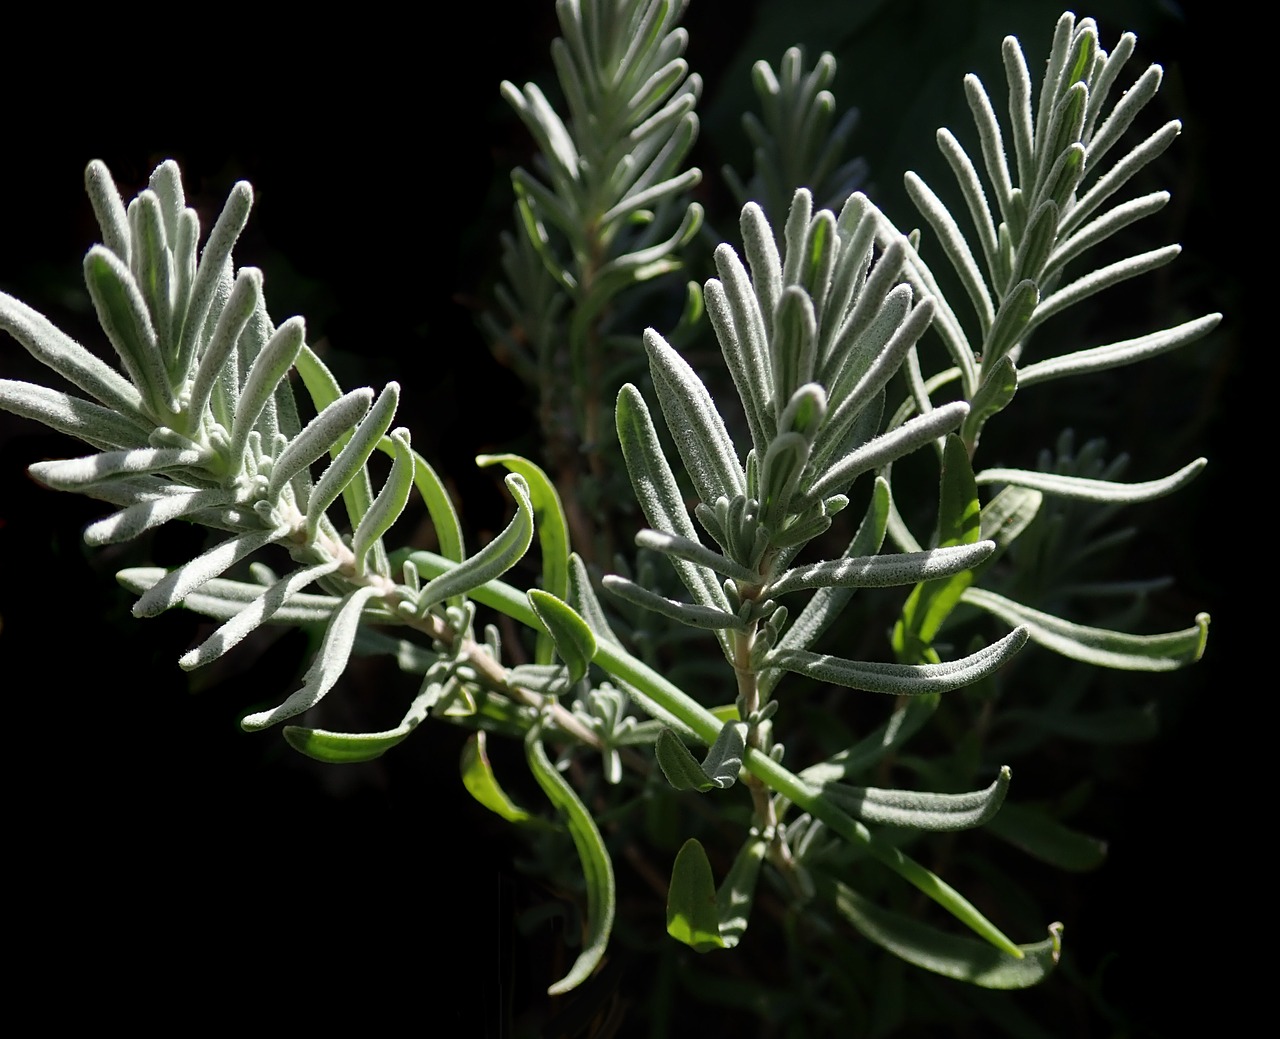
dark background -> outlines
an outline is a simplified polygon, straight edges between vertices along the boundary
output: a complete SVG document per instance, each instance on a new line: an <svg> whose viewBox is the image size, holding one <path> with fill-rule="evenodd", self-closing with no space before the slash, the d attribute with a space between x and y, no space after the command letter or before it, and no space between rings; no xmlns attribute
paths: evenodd
<svg viewBox="0 0 1280 1039"><path fill-rule="evenodd" d="M306 640L292 633L191 684L175 662L202 629L188 614L136 622L111 575L125 565L175 564L201 546L196 532L164 529L147 546L89 552L79 533L105 506L36 488L23 471L31 461L80 453L57 436L0 414L0 672L9 712L10 861L18 880L11 934L37 975L63 963L139 1014L160 981L217 1004L244 988L308 1016L327 1000L374 998L457 1034L498 1034L498 981L521 951L509 934L517 849L458 788L456 766L462 733L426 725L402 751L369 768L322 769L292 754L275 733L241 734L237 718L294 688ZM497 232L508 224L510 166L528 160L528 137L497 94L502 78L553 84L546 48L556 29L551 3L459 4L412 25L391 17L299 15L288 24L177 26L141 12L71 44L65 26L32 27L0 70L7 122L0 171L0 287L44 312L87 344L99 345L78 262L98 234L81 183L87 160L105 159L129 199L161 159L176 158L206 230L235 179L252 181L257 203L236 261L261 266L274 319L300 312L344 385L402 383L402 415L419 449L455 484L469 531L493 531L505 521L499 481L470 462L479 450L536 451L520 385L490 357L474 319L495 274ZM1159 702L1164 736L1139 752L1107 815L1112 861L1076 886L1066 943L1136 1034L1163 1034L1236 975L1230 947L1256 899L1242 870L1256 837L1218 804L1248 758L1257 683L1230 671L1246 621L1232 610L1221 504L1241 502L1232 438L1241 436L1247 294L1237 248L1260 230L1239 208L1241 81L1222 72L1245 62L1227 53L1232 7L1130 2L1103 12L1104 47L1125 27L1139 32L1139 59L1165 65L1160 111L1183 118L1185 132L1159 170L1175 201L1153 224L1187 250L1151 298L1177 301L1179 313L1138 315L1139 331L1218 309L1228 316L1221 330L1133 392L1090 419L1125 447L1150 423L1170 433L1135 462L1134 479L1153 478L1203 453L1212 464L1194 488L1157 515L1136 557L1178 577L1177 626L1202 607L1215 615L1207 657ZM1036 74L1059 8L1043 3L758 3L727 6L696 0L688 14L690 64L706 78L699 162L707 205L729 213L715 171L726 158L744 164L733 115L751 102L746 68L795 41L835 50L842 63L836 98L864 111L854 148L871 161L877 201L909 227L899 172L931 156L934 127L969 130L959 78L977 70L999 98L999 38L1019 33ZM395 674L363 667L331 696L361 710ZM12 344L0 348L3 377L41 379L36 366ZM146 43L177 29L177 43L158 59Z"/></svg>

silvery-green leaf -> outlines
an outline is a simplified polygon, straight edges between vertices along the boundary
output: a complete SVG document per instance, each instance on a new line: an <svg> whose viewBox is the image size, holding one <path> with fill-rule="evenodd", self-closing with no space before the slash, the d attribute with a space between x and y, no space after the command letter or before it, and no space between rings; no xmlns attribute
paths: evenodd
<svg viewBox="0 0 1280 1039"><path fill-rule="evenodd" d="M365 464L392 422L398 401L399 385L395 382L389 382L372 407L317 483L307 508L307 534L309 539L314 539L321 516L353 480L363 479L367 485L368 478L364 471ZM352 519L357 523L363 516L363 511Z"/></svg>
<svg viewBox="0 0 1280 1039"><path fill-rule="evenodd" d="M240 724L247 731L256 731L302 713L318 703L336 683L347 665L364 605L380 592L376 587L364 586L354 590L344 597L341 605L331 618L323 636L315 658L303 678L303 685L276 708L247 715Z"/></svg>
<svg viewBox="0 0 1280 1039"><path fill-rule="evenodd" d="M205 465L211 460L212 452L196 449L187 450L173 449L137 448L124 451L112 451L75 459L33 463L28 470L38 480L50 487L62 490L76 490L100 481L123 475L146 473L178 467Z"/></svg>
<svg viewBox="0 0 1280 1039"><path fill-rule="evenodd" d="M587 622L565 602L545 591L533 588L528 594L530 605L550 635L558 654L568 669L570 682L575 684L585 677L590 663L596 653L596 640Z"/></svg>
<svg viewBox="0 0 1280 1039"><path fill-rule="evenodd" d="M450 571L429 581L420 592L417 603L417 612L421 616L431 607L457 595L463 595L502 575L519 561L527 552L533 538L533 515L528 486L520 475L511 472L505 479L505 485L516 501L517 510L509 525L485 547Z"/></svg>
<svg viewBox="0 0 1280 1039"><path fill-rule="evenodd" d="M84 276L101 326L111 342L130 378L156 414L175 413L177 405L160 352L150 314L129 269L112 251L99 246L90 249L84 260Z"/></svg>
<svg viewBox="0 0 1280 1039"><path fill-rule="evenodd" d="M110 516L89 525L84 532L85 543L95 546L120 543L177 518L202 510L231 504L234 499L231 491L217 488L138 502Z"/></svg>
<svg viewBox="0 0 1280 1039"><path fill-rule="evenodd" d="M868 823L904 827L920 830L949 832L973 828L983 825L996 816L1004 801L1011 777L1010 769L1003 766L996 780L986 789L960 794L948 794L849 786L831 782L822 787L823 794L852 816Z"/></svg>
<svg viewBox="0 0 1280 1039"><path fill-rule="evenodd" d="M262 585L214 578L181 599L183 607L216 620L227 621L242 613L246 607L262 597ZM326 622L342 600L337 596L296 594L291 596L287 604L271 614L270 623L296 625ZM122 570L115 576L122 586L138 595L148 592L170 573L162 568L142 567Z"/></svg>
<svg viewBox="0 0 1280 1039"><path fill-rule="evenodd" d="M607 575L602 579L605 590L623 600L689 626L718 631L726 629L745 630L745 624L736 614L717 608L679 602L653 592L619 575Z"/></svg>
<svg viewBox="0 0 1280 1039"><path fill-rule="evenodd" d="M592 586L590 577L580 556L572 552L569 558L570 604L587 623L597 640L604 640L616 645L622 645L613 631Z"/></svg>
<svg viewBox="0 0 1280 1039"><path fill-rule="evenodd" d="M851 688L897 695L915 695L953 690L977 681L996 671L1026 643L1028 636L1027 628L1018 627L999 641L959 660L939 664L911 665L860 662L781 646L768 654L766 665L802 674L820 681Z"/></svg>
<svg viewBox="0 0 1280 1039"><path fill-rule="evenodd" d="M289 532L287 526L276 529L247 533L220 543L194 559L170 572L149 589L135 604L132 611L135 617L154 616L184 600L188 595L235 564L268 544L281 538Z"/></svg>
<svg viewBox="0 0 1280 1039"><path fill-rule="evenodd" d="M957 401L942 406L910 420L902 425L876 438L835 464L804 492L803 501L809 503L846 490L857 476L867 471L881 467L957 428L969 412L968 403Z"/></svg>
<svg viewBox="0 0 1280 1039"><path fill-rule="evenodd" d="M298 570L275 582L214 632L198 647L185 654L179 661L179 666L186 670L191 670L211 662L231 649L262 624L271 620L284 607L292 605L291 600L301 589L338 569L339 562L335 560Z"/></svg>
<svg viewBox="0 0 1280 1039"><path fill-rule="evenodd" d="M192 384L187 405L187 412L192 423L198 424L213 395L215 385L221 380L224 387L231 383L235 384L234 398L222 403L233 408L239 393L239 379L224 379L224 370L233 356L240 336L261 303L262 287L262 274L255 268L242 268L238 273L226 302L219 314L207 346L201 355ZM214 415L228 430L234 422L234 414L228 413Z"/></svg>
<svg viewBox="0 0 1280 1039"><path fill-rule="evenodd" d="M644 529L636 533L635 540L637 547L659 552L706 567L724 576L748 583L757 583L760 578L758 573L705 546L701 542L693 541L660 531L649 529Z"/></svg>
<svg viewBox="0 0 1280 1039"><path fill-rule="evenodd" d="M961 427L960 436L965 444L976 446L985 423L992 417L1005 409L1012 400L1018 387L1018 372L1012 360L1007 356L1003 356L993 365L983 364L983 381L971 400L971 409Z"/></svg>
<svg viewBox="0 0 1280 1039"><path fill-rule="evenodd" d="M107 166L100 160L92 160L85 170L85 187L103 235L104 244L128 265L130 259L130 233L126 211L121 197Z"/></svg>
<svg viewBox="0 0 1280 1039"><path fill-rule="evenodd" d="M908 195L933 229L943 250L960 280L969 298L984 334L990 329L995 317L995 308L985 282L966 240L950 211L922 179L912 172L907 172L903 178Z"/></svg>
<svg viewBox="0 0 1280 1039"><path fill-rule="evenodd" d="M746 492L745 477L722 419L706 387L683 358L653 329L645 329L644 338L655 388L670 431L700 498L706 502L712 502L722 495L733 497Z"/></svg>
<svg viewBox="0 0 1280 1039"><path fill-rule="evenodd" d="M767 586L766 592L771 597L805 588L840 587L889 587L937 579L968 570L982 563L994 551L995 545L988 540L971 544L943 547L917 553L902 553L866 556L825 561L794 568Z"/></svg>
<svg viewBox="0 0 1280 1039"><path fill-rule="evenodd" d="M366 415L373 400L373 391L369 388L362 388L353 391L334 401L317 414L274 460L267 492L267 500L275 501L292 478L332 449L342 436Z"/></svg>
<svg viewBox="0 0 1280 1039"><path fill-rule="evenodd" d="M383 487L362 519L352 537L352 551L355 556L357 577L365 573L368 552L399 517L407 504L413 484L414 462L408 429L398 428L389 435L396 448L391 470Z"/></svg>
<svg viewBox="0 0 1280 1039"><path fill-rule="evenodd" d="M627 384L619 392L616 409L616 420L621 448L636 497L650 526L696 543L698 537L673 474L666 460L643 397L633 385ZM715 574L709 568L673 558L672 565L699 606L715 611L728 611L728 601ZM727 640L721 643L727 649Z"/></svg>
<svg viewBox="0 0 1280 1039"><path fill-rule="evenodd" d="M778 644L778 648L807 650L844 609L855 592L853 588L828 586L820 589L812 596L801 613L789 626ZM876 476L870 502L861 523L845 554L850 558L875 554L883 544L891 501L888 483L882 477ZM759 684L762 696L768 696L776 686L783 672L779 669L767 669L760 675Z"/></svg>
<svg viewBox="0 0 1280 1039"><path fill-rule="evenodd" d="M152 190L145 190L138 195L130 205L130 211L136 211L136 230L133 236L132 260L128 267L133 271L140 294L151 317L156 334L162 364L171 355L172 311L172 291L175 272L159 198ZM186 372L170 374L170 383L175 377L180 381L186 377Z"/></svg>
<svg viewBox="0 0 1280 1039"><path fill-rule="evenodd" d="M1205 648L1210 617L1205 613L1197 614L1195 627L1158 635L1139 636L1076 624L1033 609L984 589L970 588L963 593L963 600L996 616L1007 623L1025 626L1032 641L1066 657L1099 666L1127 670L1160 671L1174 670L1199 660Z"/></svg>
<svg viewBox="0 0 1280 1039"><path fill-rule="evenodd" d="M1019 370L1018 377L1023 387L1061 377L1104 370L1125 365L1167 352L1197 340L1212 331L1221 320L1222 314L1214 313L1180 325L1136 338L1094 348L1077 351L1028 365Z"/></svg>
<svg viewBox="0 0 1280 1039"><path fill-rule="evenodd" d="M564 978L549 987L548 994L555 995L572 990L588 978L600 962L607 947L616 908L616 886L611 862L602 838L591 814L572 788L551 763L542 744L539 728L530 729L525 741L527 758L535 778L556 807L569 830L582 865L587 891L586 926L582 951Z"/></svg>
<svg viewBox="0 0 1280 1039"><path fill-rule="evenodd" d="M978 484L1002 483L1034 489L1046 494L1077 500L1104 503L1131 504L1153 500L1170 494L1191 481L1207 464L1206 458L1199 458L1171 475L1162 479L1130 484L1080 477L1012 469L989 469L978 473L975 478Z"/></svg>
<svg viewBox="0 0 1280 1039"><path fill-rule="evenodd" d="M771 530L780 531L791 512L790 507L810 453L808 440L797 432L780 432L769 445L761 467L759 495L761 503L758 521Z"/></svg>
<svg viewBox="0 0 1280 1039"><path fill-rule="evenodd" d="M234 416L229 453L232 464L237 465L242 454L250 432L254 427L280 381L285 378L302 348L305 338L305 326L302 319L296 317L288 320L278 328L253 362L244 383Z"/></svg>
<svg viewBox="0 0 1280 1039"><path fill-rule="evenodd" d="M1028 332L1063 310L1105 289L1168 264L1180 254L1180 245L1170 245L1124 259L1090 272L1042 299L1027 329Z"/></svg>
<svg viewBox="0 0 1280 1039"><path fill-rule="evenodd" d="M189 371L197 351L203 344L203 335L205 324L223 278L229 272L231 251L247 221L253 198L251 186L246 182L240 181L234 185L201 253L179 342L179 353L175 370Z"/></svg>
<svg viewBox="0 0 1280 1039"><path fill-rule="evenodd" d="M117 413L120 420L130 422L141 428L150 428L151 421L144 413L143 395L129 381L87 349L69 337L38 312L4 293L0 293L0 328L9 333L37 359Z"/></svg>
<svg viewBox="0 0 1280 1039"><path fill-rule="evenodd" d="M728 245L720 245L714 255L720 279L710 279L703 288L707 311L738 394L743 403L753 444L762 452L775 432L774 417L770 405L773 395L772 376L768 366L768 337L764 317L747 273L735 252ZM761 277L772 278L772 270L763 272ZM750 205L744 208L744 221Z"/></svg>

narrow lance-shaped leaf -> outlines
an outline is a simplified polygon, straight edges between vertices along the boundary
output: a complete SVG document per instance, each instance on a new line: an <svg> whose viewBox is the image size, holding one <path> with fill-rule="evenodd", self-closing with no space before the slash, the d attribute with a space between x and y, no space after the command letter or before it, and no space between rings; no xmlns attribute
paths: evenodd
<svg viewBox="0 0 1280 1039"><path fill-rule="evenodd" d="M851 815L868 823L932 831L957 831L981 826L994 818L1004 802L1011 776L1010 769L1003 767L995 781L985 789L962 794L949 794L844 786L835 782L822 787L822 793Z"/></svg>
<svg viewBox="0 0 1280 1039"><path fill-rule="evenodd" d="M62 490L76 490L116 476L150 473L171 468L207 465L212 457L212 452L199 449L151 448L137 448L129 451L110 451L75 459L32 463L27 469L36 479L50 487Z"/></svg>
<svg viewBox="0 0 1280 1039"><path fill-rule="evenodd" d="M972 582L972 573L966 570L942 580L923 582L912 592L893 631L892 641L895 654L904 663L939 662L932 643L942 625L955 607L962 592ZM938 526L938 545L948 547L978 543L980 531L980 508L974 476L970 466L967 448L959 436L949 435L943 450Z"/></svg>
<svg viewBox="0 0 1280 1039"><path fill-rule="evenodd" d="M237 345L240 336L260 304L262 291L262 274L256 268L242 268L237 275L230 294L217 319L209 343L201 355L191 387L186 409L189 428L197 428L212 397L214 389ZM234 414L215 414L215 418L229 430L234 422Z"/></svg>
<svg viewBox="0 0 1280 1039"><path fill-rule="evenodd" d="M287 743L297 751L307 756L327 763L344 764L374 760L403 741L427 716L429 705L435 694L434 690L417 696L399 725L389 730L371 733L342 733L299 726L285 726L282 732Z"/></svg>
<svg viewBox="0 0 1280 1039"><path fill-rule="evenodd" d="M732 497L746 492L745 477L722 419L706 387L680 355L653 329L645 329L644 337L655 387L669 429L701 500L712 503L721 495Z"/></svg>
<svg viewBox="0 0 1280 1039"><path fill-rule="evenodd" d="M501 576L521 559L528 550L533 536L533 513L527 485L520 475L511 472L505 479L505 483L516 502L516 514L506 528L481 550L449 572L431 580L422 588L417 601L417 612L420 617L431 607L453 596L466 594L476 587Z"/></svg>
<svg viewBox="0 0 1280 1039"><path fill-rule="evenodd" d="M609 940L616 907L616 889L612 864L600 833L590 813L569 784L551 763L542 744L539 727L534 726L525 739L526 754L534 777L557 809L568 827L582 865L587 888L586 926L582 951L565 977L550 986L547 993L557 995L572 990L588 978L602 959Z"/></svg>
<svg viewBox="0 0 1280 1039"><path fill-rule="evenodd" d="M134 384L143 394L156 414L175 413L177 408L149 312L130 271L114 253L100 246L94 246L84 259L84 276L100 322Z"/></svg>
<svg viewBox="0 0 1280 1039"><path fill-rule="evenodd" d="M1130 484L1080 477L1013 469L989 469L976 474L977 484L1002 483L1034 489L1046 494L1078 500L1103 503L1130 504L1148 501L1170 494L1191 481L1207 464L1206 458L1199 458L1171 475L1162 479Z"/></svg>
<svg viewBox="0 0 1280 1039"><path fill-rule="evenodd" d="M246 716L240 724L247 731L259 730L304 712L320 701L334 685L346 667L360 622L361 612L368 601L378 594L377 587L363 586L348 594L330 620L322 639L316 656L303 679L303 685L276 708Z"/></svg>
<svg viewBox="0 0 1280 1039"><path fill-rule="evenodd" d="M995 643L959 660L939 664L911 665L860 662L818 653L782 648L774 649L766 659L766 666L777 667L839 686L897 695L914 695L947 691L968 685L995 672L1026 643L1029 634L1024 627L1019 627Z"/></svg>
<svg viewBox="0 0 1280 1039"><path fill-rule="evenodd" d="M408 429L398 428L389 435L397 449L391 470L383 487L360 522L352 538L352 549L356 559L357 576L365 574L368 552L398 518L406 505L413 485L414 462Z"/></svg>
<svg viewBox="0 0 1280 1039"><path fill-rule="evenodd" d="M586 621L564 601L541 589L533 589L528 593L530 605L545 626L556 651L568 668L570 682L575 684L585 677L596 650L595 637Z"/></svg>
<svg viewBox="0 0 1280 1039"><path fill-rule="evenodd" d="M132 610L135 617L154 616L184 600L186 596L220 575L236 563L287 534L289 529L283 526L276 529L247 533L220 543L184 565L172 571L149 589L135 604Z"/></svg>
<svg viewBox="0 0 1280 1039"><path fill-rule="evenodd" d="M211 662L230 650L260 625L268 621L303 588L338 569L339 562L335 560L302 569L290 574L276 582L213 633L198 647L185 654L179 661L179 666L186 670L191 670Z"/></svg>
<svg viewBox="0 0 1280 1039"><path fill-rule="evenodd" d="M351 392L329 404L295 437L273 462L267 493L267 501L276 501L284 488L295 476L332 449L337 442L367 414L373 399L373 390L366 387ZM304 508L308 502L299 502Z"/></svg>
<svg viewBox="0 0 1280 1039"><path fill-rule="evenodd" d="M899 553L859 557L820 562L791 570L767 586L766 594L771 597L804 588L840 587L888 587L940 579L969 570L985 561L995 548L992 542L978 542L971 545L959 545L914 553Z"/></svg>
<svg viewBox="0 0 1280 1039"><path fill-rule="evenodd" d="M547 825L541 820L513 802L499 783L487 754L486 731L480 730L473 733L465 742L461 757L461 773L464 786L476 801L508 822L542 827Z"/></svg>
<svg viewBox="0 0 1280 1039"><path fill-rule="evenodd" d="M285 378L301 349L305 338L305 326L303 320L295 317L290 319L278 328L253 362L245 381L236 409L229 452L232 465L237 467L249 435L280 381Z"/></svg>
<svg viewBox="0 0 1280 1039"><path fill-rule="evenodd" d="M562 601L568 597L569 528L558 491L543 469L534 463L515 454L478 456L475 462L482 467L499 464L524 478L529 489L542 561L541 588ZM548 664L552 662L553 645L550 637L539 632L535 652L535 663Z"/></svg>
<svg viewBox="0 0 1280 1039"><path fill-rule="evenodd" d="M959 426L969 411L968 404L957 400L910 420L903 425L876 438L834 465L804 493L803 501L807 504L845 490L858 475L869 470L881 467L926 444Z"/></svg>
<svg viewBox="0 0 1280 1039"><path fill-rule="evenodd" d="M984 589L970 588L963 595L963 601L983 609L1008 623L1025 626L1032 641L1064 656L1098 666L1125 670L1162 671L1174 670L1199 660L1204 651L1210 619L1207 613L1197 614L1195 627L1157 635L1139 636L1080 625L1028 607Z"/></svg>
<svg viewBox="0 0 1280 1039"><path fill-rule="evenodd" d="M307 511L307 537L314 539L322 515L353 480L360 478L367 460L390 425L398 402L399 385L390 381L386 386L369 412L319 480L312 494Z"/></svg>
<svg viewBox="0 0 1280 1039"><path fill-rule="evenodd" d="M1021 989L1040 983L1056 966L1060 954L1062 928L1060 924L1050 925L1050 937L1042 942L1019 946L1020 959L977 940L943 932L904 915L882 908L838 881L822 878L818 889L833 901L838 912L863 936L908 962L938 974L989 989Z"/></svg>
<svg viewBox="0 0 1280 1039"><path fill-rule="evenodd" d="M229 269L231 251L247 221L253 198L251 186L241 180L234 185L201 253L179 342L179 355L174 369L180 371L190 370L191 361L202 344L202 332L225 269Z"/></svg>

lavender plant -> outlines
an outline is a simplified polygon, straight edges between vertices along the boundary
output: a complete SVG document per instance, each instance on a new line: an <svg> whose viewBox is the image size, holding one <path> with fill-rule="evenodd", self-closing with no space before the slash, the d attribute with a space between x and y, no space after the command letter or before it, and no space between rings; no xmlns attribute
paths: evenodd
<svg viewBox="0 0 1280 1039"><path fill-rule="evenodd" d="M976 466L984 429L1037 384L1119 367L1192 343L1217 325L1217 314L1120 342L1054 353L1042 328L1069 307L1173 260L1175 246L1084 269L1089 252L1169 201L1165 191L1117 202L1124 186L1177 136L1174 122L1125 152L1124 134L1160 86L1156 65L1113 101L1135 41L1126 33L1108 55L1091 20L1061 17L1038 96L1017 40L1004 40L1010 124L1003 128L983 85L967 78L984 173L948 130L938 134L974 232L914 173L906 185L934 237L902 233L855 184L863 166L841 158L853 119L833 120L828 54L806 75L799 51L786 52L780 77L757 65L766 119L748 122L757 158L737 223L742 244L714 250L714 278L685 288L678 330L667 336L635 317L685 264L703 215L688 195L701 175L684 164L697 131L698 80L683 62L682 5L656 0L558 0L563 39L553 47L567 118L534 86L502 88L541 149L535 172L514 172L518 233L502 241L507 282L486 328L542 396L546 465L509 453L477 460L503 469L514 512L505 530L473 549L446 484L396 423L400 387L343 389L295 316L276 326L265 306L261 273L231 260L254 196L241 182L204 239L175 163L164 162L127 206L104 164L89 163L85 183L103 238L84 258L84 279L114 365L26 305L0 293L0 327L74 389L0 379L0 407L83 441L90 454L30 464L39 483L95 497L116 509L84 532L90 546L118 545L177 519L217 532L215 544L176 568L130 567L118 573L143 618L180 606L220 622L179 664L206 667L264 626L318 626L323 631L300 687L242 720L249 731L278 725L295 751L340 765L388 754L428 719L472 729L461 764L464 788L543 847L542 868L558 874L569 846L582 884L580 947L551 994L579 988L605 960L619 909L615 854L644 836L643 812L668 813L680 833L664 906L668 935L699 952L739 946L763 899L790 919L793 950L811 933L839 950L849 929L908 964L983 988L1022 988L1040 982L1059 962L1061 927L1013 937L927 865L927 835L982 828L1043 857L1080 836L1009 796L1013 772L990 733L992 704L1017 703L1006 668L1028 644L1099 667L1159 671L1186 666L1203 654L1209 617L1165 635L1130 635L1048 611L1047 568L1090 553L1105 532L1097 518L1064 526L1065 510L1113 509L1175 492L1203 468L1200 458L1167 477L1124 484L1099 445L1060 440L1035 470ZM378 732L334 732L307 714L338 686L354 652L388 654L408 676L400 723ZM633 534L639 553L602 573L623 513L610 514L603 455L581 469L576 454L599 448L606 391L625 472L646 526ZM947 694L968 687L982 707L978 738L932 760L915 751ZM497 737L520 741L529 774L549 800L559 832L505 791L486 750ZM888 716L837 746L806 729L815 716L843 730L835 689L883 694ZM416 493L434 528L434 549L388 541ZM703 377L674 343L710 328L723 368ZM892 632L864 659L847 633L882 617L882 595L894 594ZM893 477L907 463L932 466L937 495L908 503ZM1140 597L1148 586L1115 580L1073 590L1076 598ZM699 638L724 663L692 671L671 653ZM908 908L908 887L940 908L946 927ZM538 579L522 583L532 552Z"/></svg>

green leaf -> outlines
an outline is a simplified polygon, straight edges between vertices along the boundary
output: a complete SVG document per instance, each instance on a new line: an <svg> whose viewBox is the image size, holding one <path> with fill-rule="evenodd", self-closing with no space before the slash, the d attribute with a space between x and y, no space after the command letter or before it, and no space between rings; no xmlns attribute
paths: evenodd
<svg viewBox="0 0 1280 1039"><path fill-rule="evenodd" d="M548 592L534 588L528 592L529 604L545 626L556 651L567 666L571 683L575 684L587 675L588 667L596 652L596 640L587 621L565 602Z"/></svg>
<svg viewBox="0 0 1280 1039"><path fill-rule="evenodd" d="M949 934L900 914L881 908L838 881L821 878L818 883L822 893L833 900L836 910L863 936L908 962L935 973L982 987L994 989L1017 989L1030 987L1042 981L1056 966L1060 955L1062 924L1050 924L1050 937L1043 942L1017 946L1022 955L1018 958L973 939Z"/></svg>
<svg viewBox="0 0 1280 1039"><path fill-rule="evenodd" d="M544 821L516 805L501 787L494 773L486 752L486 734L482 729L471 734L464 745L460 764L463 783L468 792L483 806L509 822L520 824L546 825Z"/></svg>
<svg viewBox="0 0 1280 1039"><path fill-rule="evenodd" d="M540 738L540 729L534 726L525 739L527 757L534 776L567 824L582 865L587 889L586 927L582 951L566 976L548 988L548 994L557 995L572 990L588 978L600 962L607 947L616 908L616 889L613 868L603 840L590 813L574 791L549 760Z"/></svg>
<svg viewBox="0 0 1280 1039"><path fill-rule="evenodd" d="M984 361L983 381L971 402L971 409L962 426L960 434L966 445L976 446L985 423L992 417L1005 409L1012 400L1018 387L1018 373L1013 362L1006 355L993 363Z"/></svg>
<svg viewBox="0 0 1280 1039"><path fill-rule="evenodd" d="M527 485L522 476L512 473L505 478L506 486L516 501L517 512L506 528L481 550L454 569L431 580L420 591L417 603L417 613L421 616L432 606L453 596L463 594L502 575L524 556L531 544L533 533L533 514Z"/></svg>
<svg viewBox="0 0 1280 1039"><path fill-rule="evenodd" d="M1081 872L1097 868L1105 860L1107 847L1105 842L1067 827L1038 809L1014 804L1006 804L1000 814L988 824L987 829L1037 859L1068 871Z"/></svg>
<svg viewBox="0 0 1280 1039"><path fill-rule="evenodd" d="M735 783L741 770L747 725L741 722L729 722L722 725L704 761L700 765L694 756L674 732L664 728L657 738L655 748L658 764L670 784L677 790L694 790L706 792L712 789L726 789Z"/></svg>
<svg viewBox="0 0 1280 1039"><path fill-rule="evenodd" d="M569 533L568 524L558 492L544 470L534 463L515 454L479 455L475 462L482 467L498 464L523 477L528 485L542 560L541 588L561 601L568 600L569 578ZM551 639L540 636L537 641L534 661L541 664L552 663L552 646Z"/></svg>
<svg viewBox="0 0 1280 1039"><path fill-rule="evenodd" d="M240 724L247 731L256 731L302 713L317 704L335 684L347 665L365 604L380 592L376 587L363 586L348 594L333 614L325 631L315 658L303 678L303 685L276 708L247 715Z"/></svg>
<svg viewBox="0 0 1280 1039"><path fill-rule="evenodd" d="M361 520L352 538L352 549L356 559L357 576L365 574L368 551L389 530L405 508L413 485L415 466L408 429L398 428L389 435L396 448L392 469L383 487Z"/></svg>
<svg viewBox="0 0 1280 1039"><path fill-rule="evenodd" d="M404 740L427 715L429 709L438 694L433 686L429 691L421 693L417 696L399 725L392 729L375 733L352 734L295 726L284 726L283 733L285 740L296 750L314 759L329 763L352 763L373 760ZM464 763L464 784L466 779Z"/></svg>
<svg viewBox="0 0 1280 1039"><path fill-rule="evenodd" d="M1199 660L1205 648L1210 618L1207 613L1197 614L1195 627L1157 635L1139 636L1080 625L1028 607L983 589L970 588L962 595L963 601L983 609L1008 623L1025 626L1032 641L1066 657L1098 666L1124 670L1153 671L1175 670Z"/></svg>
<svg viewBox="0 0 1280 1039"><path fill-rule="evenodd" d="M973 579L972 570L966 570L946 578L920 583L911 593L895 626L892 638L893 650L900 661L911 663L922 661L937 663L938 657L932 646L933 640ZM951 433L945 440L942 464L937 543L940 548L973 544L978 541L981 529L981 510L967 448L961 437Z"/></svg>
<svg viewBox="0 0 1280 1039"><path fill-rule="evenodd" d="M667 933L700 953L727 946L720 933L717 896L710 864L704 849L696 839L690 838L683 845L674 862L667 900Z"/></svg>

